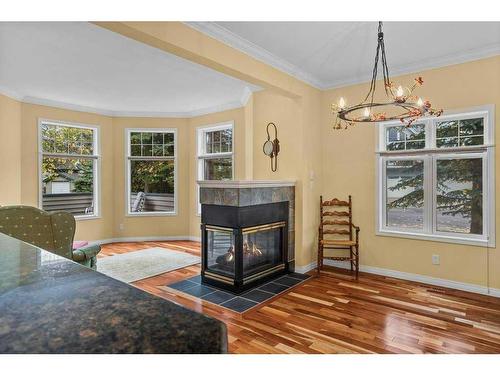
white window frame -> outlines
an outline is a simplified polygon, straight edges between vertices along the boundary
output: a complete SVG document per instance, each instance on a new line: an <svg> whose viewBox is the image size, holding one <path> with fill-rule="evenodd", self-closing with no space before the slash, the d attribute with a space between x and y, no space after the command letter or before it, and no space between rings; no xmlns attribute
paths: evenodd
<svg viewBox="0 0 500 375"><path fill-rule="evenodd" d="M204 159L210 159L227 158L231 157L232 163L232 169L231 180L234 180L235 173L234 156L234 151L235 147L234 142L234 121L226 122L208 125L200 126L196 128L196 137L197 151L196 159L197 171L197 180L201 181L204 180ZM214 131L226 130L227 129L232 129L232 152L206 153L205 146L205 134ZM196 214L201 216L200 187L196 186L196 193L197 201L196 208Z"/></svg>
<svg viewBox="0 0 500 375"><path fill-rule="evenodd" d="M481 246L486 247L495 247L495 172L494 135L494 105L487 105L458 111L448 112L440 117L423 118L414 124L425 124L425 134L426 144L425 149L386 151L386 128L402 125L400 121L379 123L377 127L378 138L376 156L376 234L382 236L388 236ZM434 183L437 179L436 161L440 159L456 159L459 158L483 158L483 235L442 232L437 231L436 212L436 188ZM387 160L410 160L418 159L424 161L424 207L423 230L404 228L390 227L385 225L386 215L386 170L385 166ZM465 146L442 148L436 148L435 124L446 120L478 118L483 116L484 122L484 144L477 146Z"/></svg>
<svg viewBox="0 0 500 375"><path fill-rule="evenodd" d="M178 176L178 160L177 156L178 152L177 132L177 128L125 128L125 174L126 178L125 193L125 216L132 217L164 216L177 216L178 198L178 190L177 186ZM131 177L130 176L130 161L133 160L174 160L174 211L134 212L130 211L130 199L131 195L130 188ZM131 156L131 151L130 136L132 132L138 132L145 133L149 132L154 133L172 133L174 136L174 156L153 156L149 157L137 156Z"/></svg>
<svg viewBox="0 0 500 375"><path fill-rule="evenodd" d="M100 126L98 125L85 124L73 122L39 118L38 121L38 202L40 209L43 209L43 192L42 169L42 162L44 156L63 158L77 158L90 159L94 160L93 167L93 195L94 209L92 214L84 215L76 215L74 216L76 220L88 220L101 218L100 214L101 178L100 172L101 170L100 135ZM84 129L89 129L93 130L93 155L81 155L57 153L49 153L43 151L42 142L42 125L49 125L69 127Z"/></svg>

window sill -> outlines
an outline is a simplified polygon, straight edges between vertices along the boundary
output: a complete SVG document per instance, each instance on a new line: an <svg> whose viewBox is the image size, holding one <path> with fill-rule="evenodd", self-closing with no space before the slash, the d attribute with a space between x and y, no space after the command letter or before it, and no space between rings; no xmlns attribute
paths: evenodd
<svg viewBox="0 0 500 375"><path fill-rule="evenodd" d="M93 220L97 219L101 219L102 217L99 215L81 215L79 216L75 216L75 220L78 221Z"/></svg>
<svg viewBox="0 0 500 375"><path fill-rule="evenodd" d="M375 235L380 236L393 237L427 241L440 242L482 247L495 247L494 241L489 241L485 239L477 239L456 237L441 235L434 235L419 233L405 232L401 231L389 230L383 229L385 230L377 230Z"/></svg>
<svg viewBox="0 0 500 375"><path fill-rule="evenodd" d="M127 217L164 217L177 216L177 212L154 212L134 213L130 213L130 212L125 215Z"/></svg>

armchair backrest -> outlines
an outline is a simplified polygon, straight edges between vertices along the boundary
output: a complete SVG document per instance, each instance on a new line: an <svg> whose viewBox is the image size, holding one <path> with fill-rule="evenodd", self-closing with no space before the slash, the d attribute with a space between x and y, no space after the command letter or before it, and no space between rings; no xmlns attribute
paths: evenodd
<svg viewBox="0 0 500 375"><path fill-rule="evenodd" d="M320 198L320 238L324 238L325 235L331 235L338 237L348 236L351 241L353 238L352 213L352 202L350 194L348 201L344 201L334 198L331 200L323 201L322 195Z"/></svg>
<svg viewBox="0 0 500 375"><path fill-rule="evenodd" d="M47 212L31 206L8 206L0 207L0 232L34 245L41 248L72 260L72 246L76 225L73 215L67 212L60 211L56 212Z"/></svg>

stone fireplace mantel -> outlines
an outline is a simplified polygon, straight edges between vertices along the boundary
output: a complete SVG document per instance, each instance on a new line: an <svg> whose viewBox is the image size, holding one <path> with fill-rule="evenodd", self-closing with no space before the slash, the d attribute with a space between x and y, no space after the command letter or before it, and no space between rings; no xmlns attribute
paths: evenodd
<svg viewBox="0 0 500 375"><path fill-rule="evenodd" d="M239 188L237 189L246 188L261 188L284 187L290 187L295 186L296 182L292 180L236 180L214 181L210 181L205 180L201 181L196 181L200 187L213 188Z"/></svg>

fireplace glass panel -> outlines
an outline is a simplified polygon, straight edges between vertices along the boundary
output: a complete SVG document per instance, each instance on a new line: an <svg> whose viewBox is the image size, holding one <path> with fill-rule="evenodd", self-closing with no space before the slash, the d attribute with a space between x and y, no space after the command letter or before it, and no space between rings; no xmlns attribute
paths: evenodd
<svg viewBox="0 0 500 375"><path fill-rule="evenodd" d="M207 269L232 278L235 276L235 255L234 251L235 247L233 229L227 229L207 227Z"/></svg>
<svg viewBox="0 0 500 375"><path fill-rule="evenodd" d="M281 252L282 230L286 224L283 223L275 223L275 224L243 229L243 277L270 268L279 264L283 261Z"/></svg>

